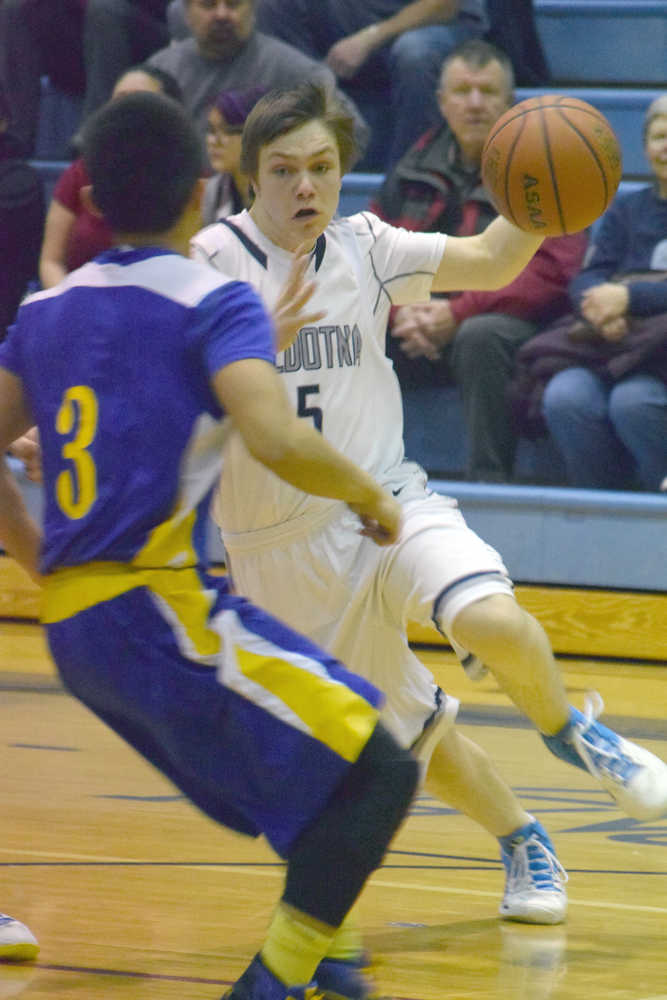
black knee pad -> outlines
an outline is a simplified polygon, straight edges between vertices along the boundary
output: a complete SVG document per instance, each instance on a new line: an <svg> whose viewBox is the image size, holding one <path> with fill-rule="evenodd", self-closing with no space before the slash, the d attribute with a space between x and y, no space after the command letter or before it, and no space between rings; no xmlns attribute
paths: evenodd
<svg viewBox="0 0 667 1000"><path fill-rule="evenodd" d="M353 903L371 872L379 866L391 839L409 809L419 780L419 765L411 753L401 747L380 723L356 763L351 767L318 820L298 838L289 853L284 901L328 924L338 926Z"/></svg>

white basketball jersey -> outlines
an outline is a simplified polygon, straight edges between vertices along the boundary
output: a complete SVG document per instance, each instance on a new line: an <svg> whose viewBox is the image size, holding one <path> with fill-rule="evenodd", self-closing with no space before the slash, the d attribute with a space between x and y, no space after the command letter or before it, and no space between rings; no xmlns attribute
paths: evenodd
<svg viewBox="0 0 667 1000"><path fill-rule="evenodd" d="M385 355L386 330L390 306L428 300L433 278L444 251L445 235L414 233L387 225L372 214L365 212L333 221L316 243L307 277L313 279L317 287L308 305L309 311L326 313L317 325L302 328L291 347L277 356L277 369L282 373L296 412L313 423L333 445L383 483L396 482L403 457L403 422L400 389L391 361ZM281 480L250 456L237 433L228 439L222 482L221 505L218 512L224 533L238 533L277 526L296 518L308 522L332 505L332 501L311 497ZM276 246L258 228L247 211L203 229L193 241L193 256L236 278L254 285L271 311L288 276L294 255Z"/></svg>

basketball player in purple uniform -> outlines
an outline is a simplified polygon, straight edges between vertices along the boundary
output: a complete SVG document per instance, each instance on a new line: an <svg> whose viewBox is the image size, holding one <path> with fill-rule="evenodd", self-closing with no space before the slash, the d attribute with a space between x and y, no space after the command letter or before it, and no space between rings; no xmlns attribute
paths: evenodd
<svg viewBox="0 0 667 1000"><path fill-rule="evenodd" d="M389 841L409 808L418 780L418 764L378 720L383 695L368 681L350 673L336 659L244 599L230 594L226 581L208 575L203 547L210 490L219 479L223 440L231 421L256 459L300 489L339 500L354 513L359 531L383 546L397 539L401 509L390 494L295 415L274 366L274 329L256 291L184 256L198 224L202 166L200 141L182 109L161 95L137 93L106 105L85 127L84 152L94 199L114 230L117 245L58 284L27 299L0 350L0 451L36 424L41 438L45 500L44 533L31 521L4 461L0 467L0 536L4 546L44 588L43 618L53 659L67 688L158 768L213 819L250 836L264 835L287 864L285 889L260 952L231 991L232 1000L303 1000L315 990L340 994L348 975L345 917L370 873L379 865ZM297 262L291 296L282 299L281 319L296 330L306 317Z"/></svg>

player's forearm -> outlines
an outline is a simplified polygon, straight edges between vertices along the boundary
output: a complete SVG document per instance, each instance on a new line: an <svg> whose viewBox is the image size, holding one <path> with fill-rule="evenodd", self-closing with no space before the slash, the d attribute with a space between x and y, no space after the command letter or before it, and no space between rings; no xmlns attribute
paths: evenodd
<svg viewBox="0 0 667 1000"><path fill-rule="evenodd" d="M36 582L41 583L39 568L39 560L41 545L41 532L29 514L17 485L3 459L0 468L0 546L25 569Z"/></svg>
<svg viewBox="0 0 667 1000"><path fill-rule="evenodd" d="M521 230L500 216L490 223L481 234L469 237L448 237L444 253L433 280L432 291L497 290L509 284L520 274L539 248L544 238Z"/></svg>
<svg viewBox="0 0 667 1000"><path fill-rule="evenodd" d="M489 257L493 263L493 269L497 276L506 278L499 287L503 287L519 275L532 258L544 241L544 238L520 229L501 216L491 222L481 235L484 242L487 246ZM499 274L504 271L504 275Z"/></svg>
<svg viewBox="0 0 667 1000"><path fill-rule="evenodd" d="M288 432L274 442L264 441L261 449L254 450L254 456L281 478L307 493L340 500L350 504L364 504L380 493L380 488L370 476L333 447L306 420L295 418Z"/></svg>

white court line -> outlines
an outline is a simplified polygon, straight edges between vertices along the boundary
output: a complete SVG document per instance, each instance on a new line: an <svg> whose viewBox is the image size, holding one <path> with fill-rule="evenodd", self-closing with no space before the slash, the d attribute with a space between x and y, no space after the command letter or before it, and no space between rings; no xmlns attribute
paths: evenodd
<svg viewBox="0 0 667 1000"><path fill-rule="evenodd" d="M138 865L144 864L148 867L154 864L160 864L155 859L103 856L2 848L0 846L0 854L22 855L38 858ZM369 883L375 887L394 889L407 889L451 895L475 896L484 898L497 899L499 892L391 881L386 881L380 876L374 876ZM180 868L187 870L222 871L226 873L234 872L265 877L284 879L284 873L282 868L251 867L232 863L215 863L198 865L185 862L170 862L166 860L165 867ZM622 903L606 902L568 897L568 901L570 905L611 910L661 914L667 914L667 907L660 907ZM667 994L659 997L643 998L641 1000L667 1000Z"/></svg>
<svg viewBox="0 0 667 1000"><path fill-rule="evenodd" d="M42 858L61 860L72 860L84 862L86 861L90 862L127 863L132 864L149 863L145 858L133 858L109 856L108 855L100 856L95 855L37 850L19 849L9 849L0 847L0 854L21 855L37 859Z"/></svg>
<svg viewBox="0 0 667 1000"><path fill-rule="evenodd" d="M397 882L385 882L378 878L372 878L370 885L395 889L411 889L421 891L439 892L449 894L494 898L498 898L498 893L480 890L463 889L445 886L437 886ZM594 900L577 899L568 896L568 904L573 905L578 905L596 908L663 914L667 914L667 907L658 907L608 902L601 902ZM647 998L647 1000L654 1000L654 998ZM662 1000L662 998L655 998L655 1000Z"/></svg>

